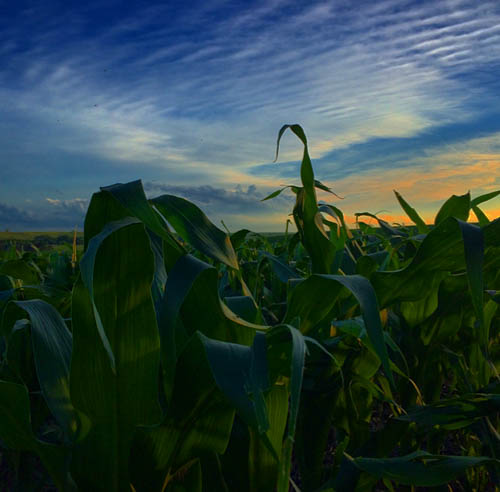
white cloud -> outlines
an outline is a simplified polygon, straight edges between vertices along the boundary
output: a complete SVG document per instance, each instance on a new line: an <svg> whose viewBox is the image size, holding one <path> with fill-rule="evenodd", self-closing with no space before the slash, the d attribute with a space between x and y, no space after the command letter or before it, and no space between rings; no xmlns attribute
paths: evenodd
<svg viewBox="0 0 500 492"><path fill-rule="evenodd" d="M173 17L167 6L155 5L119 18L87 37L84 33L88 16L83 9L64 19L33 13L25 15L26 26L11 25L0 34L0 53L8 53L10 63L0 65L0 100L8 114L27 119L34 127L16 136L32 154L58 149L67 153L91 155L135 170L140 177L142 165L153 166L177 185L229 184L248 183L246 172L250 166L272 161L277 130L285 123L301 123L309 136L312 156L318 158L332 150L376 137L408 137L441 122L463 121L475 115L468 105L472 94L465 77L456 77L458 73L476 74L483 68L500 61L500 12L496 1L412 2L389 0L350 7L344 2L316 2L299 7L293 2L278 0L221 12L219 2L206 2L202 8L190 8ZM280 161L300 158L302 147L290 138L281 153ZM32 29L29 48L18 48L28 24ZM52 206L81 207L79 203L46 198ZM474 87L474 98L488 92L489 86Z"/></svg>

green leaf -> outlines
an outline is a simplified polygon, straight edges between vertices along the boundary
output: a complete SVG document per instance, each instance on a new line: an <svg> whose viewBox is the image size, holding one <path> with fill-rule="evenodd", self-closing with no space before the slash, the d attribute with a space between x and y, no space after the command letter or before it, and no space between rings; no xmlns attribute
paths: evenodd
<svg viewBox="0 0 500 492"><path fill-rule="evenodd" d="M479 196L471 200L471 206L477 206L480 204L490 200L500 195L500 190L495 191L487 193Z"/></svg>
<svg viewBox="0 0 500 492"><path fill-rule="evenodd" d="M51 476L60 491L69 490L69 483L67 473L67 464L68 452L67 448L43 442L36 438L31 427L31 420L29 396L25 386L0 380L0 438L9 449L27 451L31 451L37 454Z"/></svg>
<svg viewBox="0 0 500 492"><path fill-rule="evenodd" d="M169 468L173 470L209 452L223 454L229 441L235 409L244 422L265 439L269 426L269 419L264 395L270 388L266 350L266 337L262 334L256 335L253 347L213 340L196 331L185 345L178 359L172 396L167 415L161 425L143 430L136 438L132 462L139 462L142 471L135 475L133 482L137 491L159 490L149 484L153 476L156 483L161 483ZM265 447L273 447L268 436ZM157 469L163 472L157 475Z"/></svg>
<svg viewBox="0 0 500 492"><path fill-rule="evenodd" d="M488 218L480 208L476 205L471 205L471 207L478 220L480 226L483 227L489 223L490 222Z"/></svg>
<svg viewBox="0 0 500 492"><path fill-rule="evenodd" d="M291 279L297 279L301 278L299 274L292 268L285 263L279 258L265 251L262 251L262 256L268 259L272 267L274 272L281 282L286 283Z"/></svg>
<svg viewBox="0 0 500 492"><path fill-rule="evenodd" d="M434 223L438 225L449 217L454 217L458 219L462 220L466 222L469 216L471 205L470 193L466 193L468 194L458 196L453 194L442 206L436 215Z"/></svg>
<svg viewBox="0 0 500 492"><path fill-rule="evenodd" d="M297 189L296 197L296 201L293 212L295 223L300 235L300 238L305 248L311 257L313 272L318 273L330 273L335 255L335 247L329 239L323 225L323 220L318 208L315 186L314 174L308 151L307 139L303 130L299 125L284 125L280 130L278 135L276 153L276 160L279 152L279 145L282 135L288 128L300 139L304 146L303 158L300 171L303 188Z"/></svg>
<svg viewBox="0 0 500 492"><path fill-rule="evenodd" d="M416 253L409 264L403 269L392 271L375 271L370 278L377 294L381 307L385 307L392 303L400 301L416 301L429 295L429 285L436 286L434 280L436 276L442 276L444 272L452 272L465 268L464 239L461 226L456 218L449 217L429 232L420 245ZM470 245L466 250L472 252L474 245Z"/></svg>
<svg viewBox="0 0 500 492"><path fill-rule="evenodd" d="M240 318L251 323L258 324L260 321L260 316L259 312L254 303L253 299L247 296L232 296L230 297L225 297L224 302L229 309L231 311L239 318Z"/></svg>
<svg viewBox="0 0 500 492"><path fill-rule="evenodd" d="M281 194L281 193L287 189L293 187L290 185L288 185L280 189L276 190L261 200L262 201L264 201L275 198L276 197Z"/></svg>
<svg viewBox="0 0 500 492"><path fill-rule="evenodd" d="M137 219L129 218L107 226L90 241L82 268L82 278L74 286L72 307L73 355L71 366L70 389L73 405L90 420L92 427L88 434L79 436L73 451L72 475L81 490L110 491L129 490L129 453L136 425L153 425L161 420L161 411L158 400L160 345L151 291L155 268L149 237L143 225L137 223ZM100 327L108 341L108 348L104 344L95 313L99 313ZM110 362L109 352L114 355L114 369Z"/></svg>
<svg viewBox="0 0 500 492"><path fill-rule="evenodd" d="M274 492L276 489L278 476L279 462L277 459L281 452L282 443L288 416L288 392L285 385L274 385L265 397L265 401L267 409L269 422L269 429L266 434L267 440L272 446L274 453L271 453L268 448L269 444L265 443L257 432L250 428L249 465L250 490L257 492Z"/></svg>
<svg viewBox="0 0 500 492"><path fill-rule="evenodd" d="M421 218L415 209L408 204L402 196L395 190L393 190L395 194L398 201L405 212L417 227L418 232L421 234L425 234L428 232L428 228L424 221Z"/></svg>
<svg viewBox="0 0 500 492"><path fill-rule="evenodd" d="M35 271L28 264L25 260L10 260L0 264L0 274L7 275L13 278L22 280L26 284L36 284L39 282L39 278Z"/></svg>
<svg viewBox="0 0 500 492"><path fill-rule="evenodd" d="M127 215L135 217L141 221L153 232L165 241L165 245L169 254L168 264L172 264L181 255L185 253L184 249L170 232L165 224L151 206L146 197L140 180L136 180L125 184L117 184L100 188L103 192L111 195L122 205L125 210Z"/></svg>
<svg viewBox="0 0 500 492"><path fill-rule="evenodd" d="M116 369L115 357L111 347L110 342L107 336L98 310L94 298L94 276L96 260L99 250L104 241L115 232L123 228L140 223L138 219L130 217L126 217L120 220L106 224L100 233L96 235L90 240L86 251L80 262L81 278L89 293L91 303L99 334L110 361L112 370L115 371Z"/></svg>
<svg viewBox="0 0 500 492"><path fill-rule="evenodd" d="M231 234L230 239L234 249L238 249L244 242L247 236L247 235L251 233L251 231L247 229L241 229L235 232L236 233Z"/></svg>
<svg viewBox="0 0 500 492"><path fill-rule="evenodd" d="M314 180L315 187L322 190L330 193L340 199L344 199L338 195L334 192L327 186L318 180Z"/></svg>
<svg viewBox="0 0 500 492"><path fill-rule="evenodd" d="M368 216L376 220L383 231L387 232L391 236L401 237L407 235L399 230L393 227L387 222L384 220L379 218L374 214L367 212L363 212L361 213L355 213L356 218L363 216Z"/></svg>
<svg viewBox="0 0 500 492"><path fill-rule="evenodd" d="M295 318L299 317L301 321L301 331L305 334L326 317L331 311L339 295L342 286L347 288L356 298L359 302L369 338L383 366L386 375L393 385L394 384L380 318L378 304L374 289L366 278L358 275L343 276L339 275L323 275L317 274L310 277L297 285L293 290L288 302L288 308L284 322L289 323Z"/></svg>
<svg viewBox="0 0 500 492"><path fill-rule="evenodd" d="M194 459L204 457L208 453L222 454L226 449L230 436L234 418L235 410L217 387L208 360L203 344L197 332L190 339L182 351L178 359L172 396L162 423L155 426L141 427L136 432L131 454L131 480L137 492L158 492L162 487L168 474L173 474Z"/></svg>
<svg viewBox="0 0 500 492"><path fill-rule="evenodd" d="M189 201L182 198L171 195L163 195L156 198L151 201L157 209L173 227L180 236L194 247L208 256L227 265L236 270L239 270L238 260L228 235L214 225L202 211L195 205Z"/></svg>
<svg viewBox="0 0 500 492"><path fill-rule="evenodd" d="M72 336L61 317L54 307L40 300L31 300L29 301L13 301L16 305L28 313L31 323L33 352L39 384L45 400L53 415L64 430L67 438L72 439L77 429L78 421L76 413L70 398L69 385L69 376L72 347Z"/></svg>
<svg viewBox="0 0 500 492"><path fill-rule="evenodd" d="M498 466L500 461L485 457L433 455L421 450L404 456L395 458L349 458L358 468L380 479L387 478L404 485L431 487L446 484L464 474L467 468L491 464Z"/></svg>
<svg viewBox="0 0 500 492"><path fill-rule="evenodd" d="M212 338L247 345L251 344L256 330L265 330L267 327L248 322L235 314L219 298L217 286L218 274L216 269L191 255L184 255L178 260L169 273L165 287L165 291L160 310L159 321L159 329L161 341L163 380L166 399L170 398L175 370L176 357L183 345L197 330Z"/></svg>
<svg viewBox="0 0 500 492"><path fill-rule="evenodd" d="M483 284L484 243L483 232L479 227L462 221L458 221L459 226L462 234L465 260L467 272L467 276L472 302L477 319L482 329L484 325L483 300L484 282ZM483 332L482 343L484 347L489 343Z"/></svg>
<svg viewBox="0 0 500 492"><path fill-rule="evenodd" d="M278 325L270 330L266 335L268 350L267 356L270 374L272 379L279 375L289 377L290 407L288 424L281 455L278 479L277 492L288 492L291 468L291 461L299 408L303 379L303 375L306 351L305 339L297 329L289 325Z"/></svg>
<svg viewBox="0 0 500 492"><path fill-rule="evenodd" d="M168 270L181 254L185 254L185 249L170 232L163 220L152 208L146 198L140 180L125 184L118 184L103 188L101 192L93 194L85 219L84 232L84 249L86 250L89 242L94 236L100 233L106 224L129 217L134 217L145 224L149 231L162 238L163 244L165 266Z"/></svg>
<svg viewBox="0 0 500 492"><path fill-rule="evenodd" d="M270 384L267 365L267 356L266 335L257 332L251 348L240 345L216 341L199 334L200 339L204 347L216 384L233 405L243 420L261 434L265 433L269 427L269 422L264 397L264 392L270 389Z"/></svg>
<svg viewBox="0 0 500 492"><path fill-rule="evenodd" d="M442 400L423 406L412 409L405 415L398 417L398 420L410 422L415 422L420 426L428 428L435 426L439 426L451 430L458 429L469 426L481 417L494 416L500 412L500 394L484 394L478 393L463 396L456 398Z"/></svg>

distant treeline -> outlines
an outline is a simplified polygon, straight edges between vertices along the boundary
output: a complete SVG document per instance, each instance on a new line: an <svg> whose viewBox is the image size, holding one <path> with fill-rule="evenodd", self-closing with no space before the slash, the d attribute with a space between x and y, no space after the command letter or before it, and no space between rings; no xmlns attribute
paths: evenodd
<svg viewBox="0 0 500 492"><path fill-rule="evenodd" d="M0 239L0 250L5 250L9 248L14 244L19 248L21 247L25 250L31 250L33 245L40 250L49 249L55 246L67 245L71 247L73 240L73 236L69 234L62 234L58 236L52 235L38 235L33 238L25 239ZM79 236L76 240L78 245L83 245L83 237Z"/></svg>

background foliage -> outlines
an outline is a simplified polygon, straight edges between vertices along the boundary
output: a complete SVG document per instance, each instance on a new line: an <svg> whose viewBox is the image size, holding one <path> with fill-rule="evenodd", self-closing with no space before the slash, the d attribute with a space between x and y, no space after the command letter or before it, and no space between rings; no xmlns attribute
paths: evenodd
<svg viewBox="0 0 500 492"><path fill-rule="evenodd" d="M499 346L500 220L489 221L479 205L500 194L451 196L437 213L433 224L426 224L398 192L394 195L414 225L390 224L368 212L357 214L357 228L349 228L337 205L317 201L317 190L335 193L315 178L304 132L297 124L282 127L277 143L288 128L304 143L299 185L288 187L297 199L291 214L298 232L266 237L243 229L229 234L216 227L195 204L170 194L147 200L140 181L106 187L94 194L85 219L83 255L77 248L75 239L72 251L21 251L14 245L0 254L0 435L3 489L24 491L39 490L51 483L61 491L266 491L391 490L408 486L441 487L447 484L455 490L493 490L499 484L500 424Z"/></svg>

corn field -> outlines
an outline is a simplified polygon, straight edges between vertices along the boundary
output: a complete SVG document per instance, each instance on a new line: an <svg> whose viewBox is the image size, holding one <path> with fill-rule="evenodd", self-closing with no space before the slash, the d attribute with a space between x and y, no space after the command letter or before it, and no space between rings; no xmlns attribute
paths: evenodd
<svg viewBox="0 0 500 492"><path fill-rule="evenodd" d="M216 227L196 205L178 196L164 195L148 200L140 181L104 187L93 196L85 218L83 254L76 255L76 234L72 252L47 254L10 249L0 253L0 489L26 492L40 490L96 492L246 492L414 490L493 491L499 486L500 458L500 219L490 221L479 206L500 194L500 190L471 199L469 194L449 198L436 213L434 224L426 224L404 197L394 193L412 225L390 224L368 212L357 214L357 227L349 227L338 206L317 200L317 190L334 193L314 176L305 133L299 125L285 125L279 132L277 154L282 133L292 131L304 145L299 185L275 191L266 200L288 191L296 197L292 213L297 231L271 237L243 229L230 234Z"/></svg>

